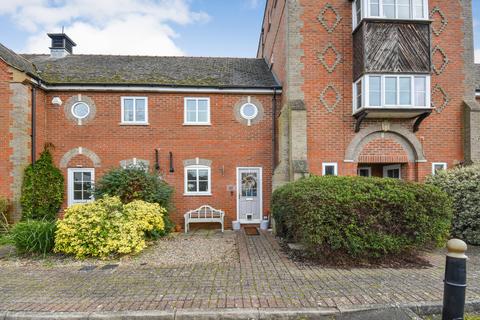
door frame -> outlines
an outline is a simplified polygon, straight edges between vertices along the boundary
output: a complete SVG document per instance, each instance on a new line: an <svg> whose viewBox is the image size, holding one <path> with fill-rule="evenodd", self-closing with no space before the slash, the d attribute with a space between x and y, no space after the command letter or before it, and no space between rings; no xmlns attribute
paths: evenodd
<svg viewBox="0 0 480 320"><path fill-rule="evenodd" d="M236 211L237 211L236 215L236 219L242 224L259 224L263 219L263 167L237 167L236 170ZM241 191L239 187L240 177L240 170L248 170L253 169L258 170L259 174L259 187L257 191L257 195L259 195L259 201L260 219L258 220L247 221L243 221L239 219L239 205L240 193Z"/></svg>
<svg viewBox="0 0 480 320"><path fill-rule="evenodd" d="M370 166L361 166L357 168L357 176L360 176L360 170L368 170L368 177L372 177L372 167Z"/></svg>
<svg viewBox="0 0 480 320"><path fill-rule="evenodd" d="M73 181L74 173L77 172L89 172L91 173L92 181L92 185L94 184L95 180L95 168L86 168L79 167L75 168L68 168L67 173L67 203L68 207L69 207L74 204L81 203L85 203L90 201L80 202L74 202L73 199ZM93 193L92 196L91 201L95 200L94 199Z"/></svg>
<svg viewBox="0 0 480 320"><path fill-rule="evenodd" d="M399 180L402 180L402 173L401 164L397 164L393 165L383 166L383 178L388 178L388 176L387 171L389 170L398 169L399 171Z"/></svg>

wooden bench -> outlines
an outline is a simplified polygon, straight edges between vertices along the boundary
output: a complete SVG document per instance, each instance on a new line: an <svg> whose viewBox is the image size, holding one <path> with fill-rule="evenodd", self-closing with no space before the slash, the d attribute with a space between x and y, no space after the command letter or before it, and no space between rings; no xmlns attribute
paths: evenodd
<svg viewBox="0 0 480 320"><path fill-rule="evenodd" d="M204 205L197 209L188 211L184 216L185 222L185 233L189 232L189 223L220 223L221 225L222 232L224 232L224 215L225 215L224 211L218 210L208 205Z"/></svg>

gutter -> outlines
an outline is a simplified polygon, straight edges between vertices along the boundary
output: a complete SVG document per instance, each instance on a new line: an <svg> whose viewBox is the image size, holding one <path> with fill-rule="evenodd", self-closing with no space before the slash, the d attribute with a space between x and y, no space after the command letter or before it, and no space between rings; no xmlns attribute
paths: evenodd
<svg viewBox="0 0 480 320"><path fill-rule="evenodd" d="M239 87L206 87L179 86L171 85L150 85L146 84L138 85L128 85L96 84L80 84L58 85L52 85L42 84L40 87L46 91L116 91L139 92L139 91L146 92L182 92L189 93L187 92L208 93L240 93L244 94L248 93L253 94L272 94L274 91L281 92L281 87L259 87L255 88Z"/></svg>
<svg viewBox="0 0 480 320"><path fill-rule="evenodd" d="M31 163L34 164L36 160L36 86L32 84L31 95Z"/></svg>
<svg viewBox="0 0 480 320"><path fill-rule="evenodd" d="M272 107L272 154L273 152L272 161L272 176L277 164L276 149L277 140L276 138L277 132L276 117L277 109L276 96L277 92L275 88L273 88Z"/></svg>

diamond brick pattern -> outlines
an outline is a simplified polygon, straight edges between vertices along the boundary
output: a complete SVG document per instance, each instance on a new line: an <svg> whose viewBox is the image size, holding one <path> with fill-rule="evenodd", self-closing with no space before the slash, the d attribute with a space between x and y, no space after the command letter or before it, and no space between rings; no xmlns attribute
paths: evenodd
<svg viewBox="0 0 480 320"><path fill-rule="evenodd" d="M339 24L341 22L342 18L341 16L335 8L335 7L328 3L323 7L318 17L319 21L326 30L328 33L332 33ZM327 18L327 13L330 12L334 14L335 16L335 20L334 22L329 24L329 23L326 18Z"/></svg>
<svg viewBox="0 0 480 320"><path fill-rule="evenodd" d="M445 51L438 45L436 45L432 52L432 59L433 57L432 66L434 71L437 75L441 75L444 72L450 61ZM436 66L434 62L435 60L434 56L435 57L437 55L441 55L442 61L442 63L440 67Z"/></svg>
<svg viewBox="0 0 480 320"><path fill-rule="evenodd" d="M436 21L438 20L436 19L440 19L440 26L436 28L435 24L432 24L432 28L431 26L432 31L436 36L440 36L440 35L446 28L448 24L448 20L446 16L441 9L437 6L432 9L432 10L430 14L430 19Z"/></svg>
<svg viewBox="0 0 480 320"><path fill-rule="evenodd" d="M329 73L333 73L338 65L342 62L342 56L334 46L331 42L327 44L327 46L318 54L318 58L321 63L326 69ZM326 59L328 53L329 53L332 52L335 54L335 59L333 63L330 65Z"/></svg>
<svg viewBox="0 0 480 320"><path fill-rule="evenodd" d="M449 96L443 88L438 84L436 84L432 91L432 95L431 104L434 109L437 113L440 113L446 108L450 101L450 97ZM435 97L440 97L440 100L442 100L442 104L435 103Z"/></svg>
<svg viewBox="0 0 480 320"><path fill-rule="evenodd" d="M321 93L320 96L320 100L327 110L328 113L333 113L336 108L340 102L342 98L341 94L333 84L328 84L325 88ZM329 92L333 92L335 95L335 100L333 104L329 103L327 100L327 96Z"/></svg>

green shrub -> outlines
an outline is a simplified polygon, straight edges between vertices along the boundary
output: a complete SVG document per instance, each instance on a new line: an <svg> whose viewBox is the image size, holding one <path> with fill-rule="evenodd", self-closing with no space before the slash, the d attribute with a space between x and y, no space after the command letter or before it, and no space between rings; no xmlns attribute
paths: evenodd
<svg viewBox="0 0 480 320"><path fill-rule="evenodd" d="M453 199L454 214L452 232L453 236L461 239L472 245L480 245L480 164L464 167L460 167L445 171L440 171L435 175L427 178L427 183L437 186L449 194Z"/></svg>
<svg viewBox="0 0 480 320"><path fill-rule="evenodd" d="M45 149L35 163L30 165L26 169L22 187L21 204L23 209L22 214L22 219L26 220L30 219L47 220L54 221L64 199L64 178L61 171L53 164L52 156L49 150Z"/></svg>
<svg viewBox="0 0 480 320"><path fill-rule="evenodd" d="M72 254L79 258L90 256L105 258L111 255L121 254L138 253L146 247L145 239L148 233L162 232L164 228L163 215L166 211L156 203L149 203L138 200L123 205L119 197L106 197L89 203L74 205L65 210L64 219L58 221L55 242L55 252L61 252L67 254Z"/></svg>
<svg viewBox="0 0 480 320"><path fill-rule="evenodd" d="M452 211L451 202L447 194L434 186L410 183L392 179L353 177L320 177L312 176L280 187L273 193L272 208L277 233L288 240L302 243L311 257L336 258L347 258L355 260L374 259L403 253L413 249L433 244L443 244L449 233Z"/></svg>
<svg viewBox="0 0 480 320"><path fill-rule="evenodd" d="M9 202L6 198L0 197L0 234L8 232L9 228L8 214L9 206Z"/></svg>
<svg viewBox="0 0 480 320"><path fill-rule="evenodd" d="M151 203L156 203L167 210L164 216L165 229L160 233L155 233L158 237L170 232L174 225L168 214L171 208L171 200L173 189L155 173L148 172L143 166L131 166L126 168L116 168L111 170L102 176L97 182L94 191L95 198L100 198L106 195L119 197L123 203L127 204L135 200L142 200Z"/></svg>
<svg viewBox="0 0 480 320"><path fill-rule="evenodd" d="M44 255L52 251L54 244L55 232L56 226L54 222L50 221L26 220L15 224L10 233L11 238L18 252L23 253L38 253Z"/></svg>

